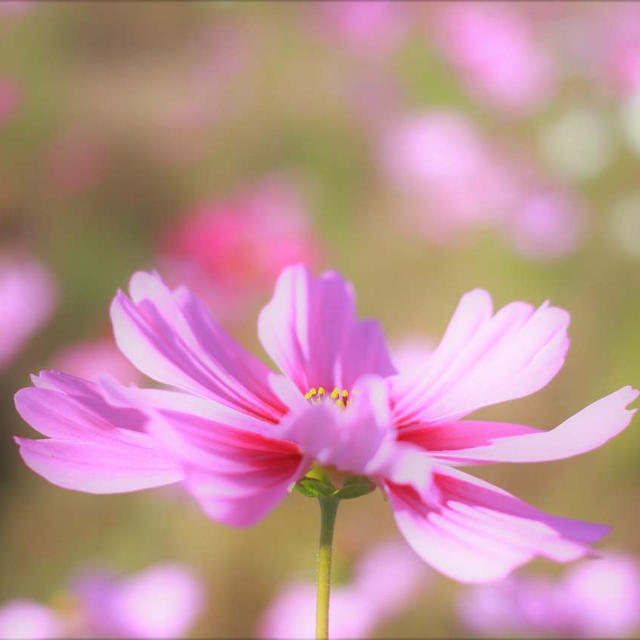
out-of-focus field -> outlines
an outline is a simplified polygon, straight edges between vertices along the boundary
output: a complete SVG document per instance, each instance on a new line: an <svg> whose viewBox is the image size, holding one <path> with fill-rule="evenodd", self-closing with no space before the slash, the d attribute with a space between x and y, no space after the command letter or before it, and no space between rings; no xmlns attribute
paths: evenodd
<svg viewBox="0 0 640 640"><path fill-rule="evenodd" d="M317 504L294 493L259 525L239 531L209 521L181 490L162 489L117 496L93 496L55 488L24 468L11 437L35 435L16 415L11 396L63 346L109 333L109 300L135 269L157 267L159 241L191 205L203 199L225 199L268 175L282 175L297 186L322 252L316 268L336 268L355 283L361 314L380 318L393 345L410 336L438 340L461 294L477 286L490 290L497 307L516 299L538 304L547 299L571 312L571 347L565 367L549 386L531 397L484 410L478 415L549 428L620 386L640 383L640 243L635 254L620 245L613 204L639 189L640 160L624 137L620 117L622 101L571 73L557 53L558 77L552 99L531 113L513 118L473 97L434 45L431 26L440 5L398 5L411 14L402 40L384 53L349 46L320 19L318 5L299 3L69 3L47 2L0 14L0 75L19 85L22 100L9 120L0 124L0 231L3 248L23 247L49 266L58 281L59 299L56 314L0 374L0 602L20 595L46 601L65 586L78 568L99 563L127 573L165 559L188 563L204 577L209 589L208 607L193 635L247 636L281 584L292 577L313 579L318 521ZM516 251L494 224L475 229L450 242L433 242L416 228L380 165L379 135L389 119L430 110L455 111L470 119L488 140L515 149L584 200L584 234L576 248L551 259L534 259ZM477 469L477 473L543 509L572 517L610 523L614 529L601 547L639 555L640 427L637 423L604 447L579 458L539 465L519 465ZM613 150L606 168L581 180L557 174L541 151L540 138L568 109L594 108L606 125ZM378 492L341 505L336 532L335 566L337 579L345 579L355 558L374 542L398 536L390 510ZM460 586L436 577L403 614L377 631L379 636L453 636L463 633L451 604ZM523 3L516 10L543 32L557 34L602 6L571 4L548 18ZM223 321L234 336L261 354L255 334L256 313L271 294L266 286L238 314ZM561 568L537 561L531 570L559 574ZM377 83L388 83L382 93L359 94ZM393 93L388 114L382 106L387 89Z"/></svg>

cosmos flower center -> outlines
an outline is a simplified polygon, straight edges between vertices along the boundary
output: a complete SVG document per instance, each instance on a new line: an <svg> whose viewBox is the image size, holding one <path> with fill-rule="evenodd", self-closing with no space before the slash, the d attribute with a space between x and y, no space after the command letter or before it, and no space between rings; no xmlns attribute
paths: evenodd
<svg viewBox="0 0 640 640"><path fill-rule="evenodd" d="M314 404L328 400L332 402L340 408L345 409L351 401L350 392L346 389L340 389L339 387L335 387L329 394L324 387L321 386L317 388L313 387L304 394L304 398L311 403Z"/></svg>

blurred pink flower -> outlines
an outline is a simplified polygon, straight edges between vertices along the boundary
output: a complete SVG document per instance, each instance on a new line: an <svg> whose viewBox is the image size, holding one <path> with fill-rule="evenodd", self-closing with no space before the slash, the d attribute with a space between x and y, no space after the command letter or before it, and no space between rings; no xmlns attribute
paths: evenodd
<svg viewBox="0 0 640 640"><path fill-rule="evenodd" d="M469 228L492 224L504 218L515 202L519 188L502 155L489 145L467 119L454 112L426 112L404 118L388 129L382 137L381 150L381 165L392 184L409 202L416 224L434 241L450 240Z"/></svg>
<svg viewBox="0 0 640 640"><path fill-rule="evenodd" d="M596 32L598 39L590 44L601 54L601 73L605 82L617 95L628 96L640 91L640 7L635 3L616 3L606 6L605 14L599 13L594 17L597 22Z"/></svg>
<svg viewBox="0 0 640 640"><path fill-rule="evenodd" d="M462 593L457 603L460 619L466 628L475 633L490 635L517 634L536 636L552 634L567 637L628 637L640 629L640 573L637 561L629 556L611 554L604 558L581 563L572 568L559 580L538 577L512 576L497 584L475 587Z"/></svg>
<svg viewBox="0 0 640 640"><path fill-rule="evenodd" d="M314 637L316 588L312 583L302 582L291 582L286 586L260 620L257 635L262 638L301 640ZM330 608L329 637L348 639L370 637L371 631L375 626L375 614L372 604L358 592L345 587L332 587Z"/></svg>
<svg viewBox="0 0 640 640"><path fill-rule="evenodd" d="M106 158L107 154L105 144L90 132L79 129L70 129L59 134L52 142L49 149L44 158L46 178L51 182L58 193L68 196L72 196L86 191L95 185L104 175L106 168Z"/></svg>
<svg viewBox="0 0 640 640"><path fill-rule="evenodd" d="M531 31L532 26L513 4L508 3L486 2L456 2L442 4L440 14L434 29L434 40L445 57L459 73L465 85L471 93L507 113L518 115L528 114L543 105L551 96L555 81L553 64L539 37Z"/></svg>
<svg viewBox="0 0 640 640"><path fill-rule="evenodd" d="M511 303L494 314L490 295L477 289L462 297L442 341L418 371L395 374L380 326L373 320L357 320L352 286L334 271L315 278L302 264L282 270L273 297L258 316L259 341L285 375L278 375L236 343L211 317L202 303L183 286L172 292L156 275L140 272L131 277L130 297L119 291L110 311L118 347L141 372L177 390L125 388L108 379L93 383L55 372L42 372L32 386L15 394L19 414L47 439L16 438L23 459L32 470L61 487L96 493L117 493L182 482L212 519L243 527L255 523L278 504L315 462L348 474L364 475L387 494L400 530L419 556L439 571L464 583L497 580L537 555L564 563L590 553L588 545L606 535L608 527L545 514L495 486L462 472L458 467L471 464L542 462L574 456L598 447L627 427L634 412L625 408L639 393L626 386L587 407L557 427L545 432L525 425L462 419L482 407L528 395L545 386L561 368L568 346L569 313L546 303L536 310L523 302Z"/></svg>
<svg viewBox="0 0 640 640"><path fill-rule="evenodd" d="M140 374L121 353L111 338L104 338L96 340L79 341L58 351L53 358L53 368L78 377L95 380L104 374L110 375L121 382L127 384L137 383L141 378Z"/></svg>
<svg viewBox="0 0 640 640"><path fill-rule="evenodd" d="M514 248L525 257L541 260L551 259L566 255L576 250L582 241L585 229L585 210L578 196L568 191L552 187L547 189L533 190L525 195L519 205L515 207L505 227L506 233Z"/></svg>
<svg viewBox="0 0 640 640"><path fill-rule="evenodd" d="M505 234L514 248L525 257L537 260L555 259L574 251L583 240L586 220L585 208L577 194L551 180L525 155L492 143L460 113L436 111L413 115L400 120L382 135L380 147L381 166L388 180L405 203L404 208L412 215L412 223L434 243L452 243L471 231L483 228L495 228Z"/></svg>
<svg viewBox="0 0 640 640"><path fill-rule="evenodd" d="M0 126L9 120L13 115L22 101L22 94L16 83L7 78L0 77Z"/></svg>
<svg viewBox="0 0 640 640"><path fill-rule="evenodd" d="M376 627L399 613L407 606L427 576L424 565L404 543L392 542L379 545L368 552L356 566L354 578L349 585L333 587L331 595L330 637L338 638L369 638ZM258 624L258 636L264 638L314 638L316 585L305 582L291 582L282 591L263 614Z"/></svg>
<svg viewBox="0 0 640 640"><path fill-rule="evenodd" d="M73 584L68 594L62 594L51 608L28 600L12 600L0 606L0 639L89 638L161 638L182 637L188 632L203 609L205 594L203 585L188 568L175 564L158 564L125 578L117 578L103 572L89 572Z"/></svg>
<svg viewBox="0 0 640 640"><path fill-rule="evenodd" d="M310 7L315 20L314 27L343 45L348 50L357 55L387 54L400 44L407 30L408 22L404 6L397 1L379 0L345 0L340 2L321 2Z"/></svg>
<svg viewBox="0 0 640 640"><path fill-rule="evenodd" d="M67 636L64 623L56 612L50 608L25 599L15 599L0 606L0 638L8 640L37 640L53 638L63 638Z"/></svg>
<svg viewBox="0 0 640 640"><path fill-rule="evenodd" d="M30 336L46 323L53 311L56 300L56 288L52 274L41 264L27 255L0 255L0 368L7 365L22 348Z"/></svg>
<svg viewBox="0 0 640 640"><path fill-rule="evenodd" d="M319 258L320 250L311 228L308 215L295 189L283 179L269 176L237 196L225 201L204 201L189 210L171 227L167 229L161 241L159 251L164 268L173 282L185 282L221 315L231 317L243 311L246 304L265 292L282 268L289 264L301 261L313 263Z"/></svg>

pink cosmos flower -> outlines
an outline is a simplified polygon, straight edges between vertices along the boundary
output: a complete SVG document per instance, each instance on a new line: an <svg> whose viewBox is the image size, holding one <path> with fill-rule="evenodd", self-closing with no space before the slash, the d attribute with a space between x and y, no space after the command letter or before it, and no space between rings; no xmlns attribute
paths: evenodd
<svg viewBox="0 0 640 640"><path fill-rule="evenodd" d="M29 256L9 255L0 256L0 337L0 367L4 366L15 357L31 335L43 326L49 318L55 306L56 290L53 277L44 266Z"/></svg>
<svg viewBox="0 0 640 640"><path fill-rule="evenodd" d="M64 371L74 376L94 380L105 374L113 377L121 382L128 384L138 382L141 378L140 374L119 351L112 339L102 338L101 339L80 341L58 351L53 358L53 365L55 369Z"/></svg>
<svg viewBox="0 0 640 640"><path fill-rule="evenodd" d="M434 35L436 42L443 54L459 73L471 93L507 113L522 115L533 111L544 104L551 96L555 79L555 74L551 59L539 41L531 31L530 26L514 7L506 3L456 2L443 5Z"/></svg>
<svg viewBox="0 0 640 640"><path fill-rule="evenodd" d="M118 578L103 572L91 571L78 579L68 594L62 594L52 606L44 606L29 600L11 600L0 607L0 639L87 638L160 638L181 637L188 632L201 612L204 604L204 587L198 578L186 567L175 564L158 564L125 578Z"/></svg>
<svg viewBox="0 0 640 640"><path fill-rule="evenodd" d="M174 226L168 228L160 244L161 259L172 279L178 282L186 282L222 315L231 317L244 308L247 302L267 289L284 266L298 261L313 262L319 257L319 250L311 231L309 217L299 196L292 184L280 177L270 176L260 181L242 193L225 201L204 201L185 213Z"/></svg>
<svg viewBox="0 0 640 640"><path fill-rule="evenodd" d="M337 638L357 638L370 637L376 627L399 613L416 593L426 575L424 565L416 561L418 557L403 543L391 542L376 546L365 555L356 566L354 578L350 584L333 588L331 596L330 636ZM316 587L311 583L295 581L287 585L263 614L258 624L258 636L264 638L314 638ZM379 579L384 574L384 580Z"/></svg>
<svg viewBox="0 0 640 640"><path fill-rule="evenodd" d="M481 407L525 396L545 386L561 368L568 346L569 313L545 303L537 309L522 302L511 303L494 314L490 294L476 289L462 297L442 341L418 371L398 374L391 363L380 326L372 320L357 320L352 286L334 271L315 277L302 265L285 268L277 281L274 296L258 316L258 337L283 374L278 374L243 349L211 317L202 303L184 287L171 291L157 275L139 272L132 277L129 296L119 291L110 311L118 347L140 371L174 390L127 389L108 381L94 383L55 372L42 372L31 387L17 392L16 405L22 417L47 438L39 440L16 438L28 467L60 487L96 493L117 493L182 482L212 519L240 527L255 523L279 503L314 461L348 475L365 476L387 494L398 526L411 546L429 565L463 583L496 580L538 555L562 563L589 554L588 544L606 535L608 527L546 514L459 469L468 464L539 462L577 455L598 447L628 426L633 412L625 408L639 393L627 386L597 401L549 432L523 425L464 419Z"/></svg>
<svg viewBox="0 0 640 640"><path fill-rule="evenodd" d="M0 77L0 126L9 120L19 106L22 100L22 95L20 90L14 82L6 78Z"/></svg>
<svg viewBox="0 0 640 640"><path fill-rule="evenodd" d="M466 628L475 633L490 635L514 633L535 636L552 634L567 637L628 637L640 628L640 571L636 560L628 556L612 554L600 559L580 563L571 569L559 580L537 577L511 576L500 583L473 588L463 593L458 600L459 615Z"/></svg>

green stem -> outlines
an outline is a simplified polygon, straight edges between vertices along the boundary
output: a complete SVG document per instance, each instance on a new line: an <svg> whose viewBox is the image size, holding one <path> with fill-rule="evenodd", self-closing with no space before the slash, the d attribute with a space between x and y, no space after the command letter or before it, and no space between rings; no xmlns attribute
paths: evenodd
<svg viewBox="0 0 640 640"><path fill-rule="evenodd" d="M318 558L316 614L316 639L327 639L329 628L329 609L331 578L331 566L333 533L339 500L332 498L319 498L321 514L321 525Z"/></svg>

